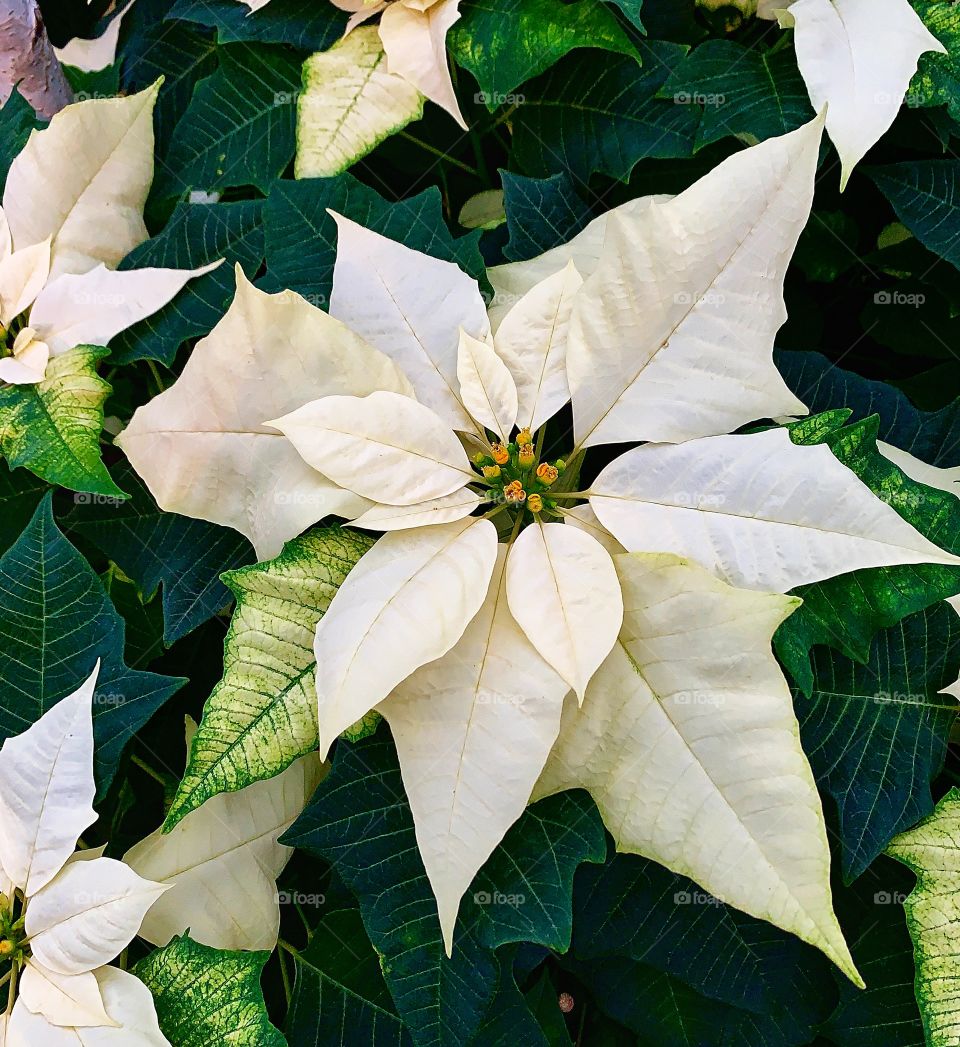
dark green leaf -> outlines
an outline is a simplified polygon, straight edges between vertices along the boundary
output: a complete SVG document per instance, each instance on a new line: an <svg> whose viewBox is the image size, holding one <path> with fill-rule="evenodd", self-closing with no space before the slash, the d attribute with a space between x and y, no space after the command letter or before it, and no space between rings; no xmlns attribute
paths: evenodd
<svg viewBox="0 0 960 1047"><path fill-rule="evenodd" d="M403 1047L411 1042L395 1012L376 954L371 945L358 910L350 909L327 914L315 930L307 947L296 956L296 981L285 1030L290 1047Z"/></svg>
<svg viewBox="0 0 960 1047"><path fill-rule="evenodd" d="M731 135L739 137L751 144L792 131L815 116L806 87L800 75L792 49L768 52L727 40L709 40L683 58L660 90L659 97L671 100L676 104L690 106L701 116L696 138L697 149Z"/></svg>
<svg viewBox="0 0 960 1047"><path fill-rule="evenodd" d="M55 525L49 495L41 503L24 533L0 560L0 737L19 734L62 698L74 691L89 675L98 659L102 663L94 699L95 769L100 795L109 787L125 744L185 681L130 669L124 662L125 627L90 566Z"/></svg>
<svg viewBox="0 0 960 1047"><path fill-rule="evenodd" d="M960 161L946 160L924 160L868 169L867 173L891 203L899 219L922 244L960 269L960 239L957 234L960 215Z"/></svg>
<svg viewBox="0 0 960 1047"><path fill-rule="evenodd" d="M813 211L806 227L801 235L793 261L810 281L829 283L854 266L859 259L858 248L859 228L855 220L842 211Z"/></svg>
<svg viewBox="0 0 960 1047"><path fill-rule="evenodd" d="M236 0L177 0L167 15L168 19L181 19L217 28L221 42L258 41L268 43L287 44L302 50L318 51L327 49L342 36L347 16L330 3L313 0L274 0L257 12L251 12L250 8Z"/></svg>
<svg viewBox="0 0 960 1047"><path fill-rule="evenodd" d="M917 409L903 393L886 383L868 379L839 367L819 353L778 351L776 355L777 366L791 390L815 412L841 407L851 408L853 421L858 421L875 414L879 416L879 438L933 465L944 467L960 465L960 399L939 411L925 412Z"/></svg>
<svg viewBox="0 0 960 1047"><path fill-rule="evenodd" d="M222 573L254 561L253 549L245 538L230 529L160 510L144 485L130 465L123 462L114 472L117 478L132 495L125 503L81 496L76 499L78 504L67 520L68 529L91 541L148 595L163 585L164 640L168 645L173 643L206 621L232 601L232 594L219 578Z"/></svg>
<svg viewBox="0 0 960 1047"><path fill-rule="evenodd" d="M725 906L685 877L673 874L655 862L633 855L612 853L603 868L585 867L577 875L574 905L575 923L573 951L579 961L594 960L611 953L621 954L661 970L705 996L759 1015L768 1015L784 1027L810 1031L828 1012L831 989L830 964L811 947L767 923ZM710 957L723 956L722 964L711 963Z"/></svg>
<svg viewBox="0 0 960 1047"><path fill-rule="evenodd" d="M171 366L179 348L186 339L207 334L223 315L236 290L235 267L238 263L250 280L254 277L264 258L264 236L261 201L243 201L234 203L179 204L161 233L140 245L124 259L119 268L132 269L151 267L195 269L224 258L218 269L191 280L173 300L156 313L120 334L111 344L112 361L122 365L140 359L155 359Z"/></svg>
<svg viewBox="0 0 960 1047"><path fill-rule="evenodd" d="M549 1047L572 1047L572 1043L565 1019L558 1002L559 995L552 981L548 970L544 968L535 984L525 995L527 1006L536 1019Z"/></svg>
<svg viewBox="0 0 960 1047"><path fill-rule="evenodd" d="M577 48L601 49L639 58L636 50L610 9L594 0L576 0L568 4L559 0L466 0L460 7L461 19L448 34L448 48L457 62L472 73L481 88L477 101L492 111L501 106L523 104L522 96L512 96L516 88L547 69L567 53Z"/></svg>
<svg viewBox="0 0 960 1047"><path fill-rule="evenodd" d="M738 1009L698 994L683 982L648 965L619 956L613 955L597 959L589 965L570 962L570 967L587 986L600 1007L612 1018L634 1031L639 1047L792 1047L801 1047L809 1042L809 1034L786 1023L779 1023L772 1017Z"/></svg>
<svg viewBox="0 0 960 1047"><path fill-rule="evenodd" d="M562 950L568 946L571 928L570 901L572 875L581 861L600 861L605 847L596 810L583 792L562 794L532 806L512 828L463 899L451 959L444 954L436 905L417 849L413 821L404 793L394 746L385 724L377 733L354 744L339 741L332 770L283 841L324 856L357 895L366 929L380 956L384 974L398 1010L417 1045L461 1045L479 1029L499 981L499 962L493 950L510 942L535 941Z"/></svg>
<svg viewBox="0 0 960 1047"><path fill-rule="evenodd" d="M235 952L213 949L195 942L184 935L173 939L165 948L156 950L136 965L132 972L147 985L154 997L161 1032L178 1047L287 1047L283 1035L270 1023L260 987L261 972L270 954L266 952Z"/></svg>
<svg viewBox="0 0 960 1047"><path fill-rule="evenodd" d="M118 576L115 570L111 568L102 579L106 590L115 608L124 620L126 627L125 659L132 668L144 668L164 653L163 630L164 626L163 611L159 600L143 597L135 584L129 580Z"/></svg>
<svg viewBox="0 0 960 1047"><path fill-rule="evenodd" d="M153 112L158 162L162 169L175 125L188 106L196 83L213 72L216 67L216 46L213 33L182 23L167 23L150 19L141 32L132 34L121 47L121 84L130 93L147 88L160 77L165 77ZM138 17L139 3L124 18L124 27Z"/></svg>
<svg viewBox="0 0 960 1047"><path fill-rule="evenodd" d="M936 564L918 564L857 571L797 589L805 603L779 628L775 636L776 651L802 690L809 695L813 682L809 659L810 648L818 644L830 645L852 659L865 663L875 632L960 591L960 569ZM960 502L954 495L913 481L876 450L877 417L871 417L825 436L819 433L805 440L796 426L791 434L795 442L827 442L839 460L848 466L869 488L935 544L951 552L960 553Z"/></svg>
<svg viewBox="0 0 960 1047"><path fill-rule="evenodd" d="M641 68L634 59L609 55L599 64L591 53L574 53L524 89L525 100L513 116L514 138L513 160L528 174L544 178L560 170L585 183L593 172L599 172L624 180L641 159L691 156L700 118L692 105L679 105L656 96L687 50L684 46L658 41L638 44L644 62Z"/></svg>
<svg viewBox="0 0 960 1047"><path fill-rule="evenodd" d="M514 977L512 960L516 946L504 948L498 956L500 963L500 980L483 1021L470 1043L470 1047L517 1047L518 1043L524 1047L570 1047L569 1038L565 1045L549 1038L545 1030L541 1027L520 990Z"/></svg>
<svg viewBox="0 0 960 1047"><path fill-rule="evenodd" d="M823 1028L823 1032L839 1047L879 1047L878 1034L882 1030L882 1047L924 1047L923 1027L914 993L913 951L903 912L903 901L913 887L913 875L889 859L881 857L850 889L834 892L835 907L856 964L867 985L865 990L858 989L837 973L841 1001Z"/></svg>
<svg viewBox="0 0 960 1047"><path fill-rule="evenodd" d="M0 108L0 188L5 184L10 164L26 143L31 131L43 125L30 105L17 90L13 90L9 98Z"/></svg>
<svg viewBox="0 0 960 1047"><path fill-rule="evenodd" d="M286 48L262 44L233 44L218 48L219 69L198 84L189 106L174 130L165 165L157 172L153 192L170 197L189 189L207 191L239 186L254 186L266 192L271 182L283 172L294 156L296 99L300 86L300 60Z"/></svg>
<svg viewBox="0 0 960 1047"><path fill-rule="evenodd" d="M391 203L348 173L329 179L283 180L273 184L264 211L268 273L262 284L269 291L291 288L316 305L326 308L332 286L333 268L336 256L336 224L327 212L328 208L414 249L457 264L472 276L480 278L486 269L478 248L479 232L474 232L458 239L453 238L443 220L440 195L435 187L409 199Z"/></svg>
<svg viewBox="0 0 960 1047"><path fill-rule="evenodd" d="M501 176L504 193L504 203L510 239L504 248L504 256L511 261L526 260L568 241L584 227L591 217L589 208L577 194L573 184L567 175L559 173L545 179L534 179L502 170Z"/></svg>
<svg viewBox="0 0 960 1047"><path fill-rule="evenodd" d="M877 634L867 664L859 664L821 647L814 650L812 696L794 691L794 702L801 729L802 744L820 786L834 798L839 814L843 868L848 881L861 874L894 836L934 809L929 784L942 768L950 728L956 718L956 701L940 692L960 677L960 620L953 608L941 603Z"/></svg>
<svg viewBox="0 0 960 1047"><path fill-rule="evenodd" d="M47 484L25 469L10 470L6 463L0 460L0 553L5 552L16 540L34 513L43 495L50 488Z"/></svg>

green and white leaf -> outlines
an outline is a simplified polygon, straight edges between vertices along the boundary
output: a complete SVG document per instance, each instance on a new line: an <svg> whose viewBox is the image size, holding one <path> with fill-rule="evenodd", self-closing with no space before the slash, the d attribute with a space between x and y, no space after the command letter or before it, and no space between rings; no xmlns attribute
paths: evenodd
<svg viewBox="0 0 960 1047"><path fill-rule="evenodd" d="M224 675L206 702L202 721L192 741L188 765L163 827L168 831L190 812L218 793L243 789L257 781L277 775L298 758L314 750L318 742L313 642L317 625L344 579L373 541L346 528L320 528L288 543L277 559L226 573L223 577L238 603L224 645Z"/></svg>
<svg viewBox="0 0 960 1047"><path fill-rule="evenodd" d="M424 96L401 76L387 72L385 56L376 26L360 26L328 50L309 57L303 66L303 89L298 102L295 174L297 178L329 177L339 174L374 149L381 141L423 115Z"/></svg>
<svg viewBox="0 0 960 1047"><path fill-rule="evenodd" d="M921 56L918 70L911 83L906 99L910 106L936 106L945 104L953 120L960 120L960 9L950 0L911 0L912 5L928 29L946 48L946 54L929 52Z"/></svg>
<svg viewBox="0 0 960 1047"><path fill-rule="evenodd" d="M888 848L888 853L910 867L917 874L917 885L904 903L913 944L917 971L916 992L924 1025L928 1047L953 1047L957 1042L960 1019L956 988L960 958L960 947L955 930L960 917L960 790L953 788L941 800L932 814L917 826L895 838Z"/></svg>
<svg viewBox="0 0 960 1047"><path fill-rule="evenodd" d="M261 972L270 954L266 952L235 952L213 949L197 943L185 935L175 939L167 947L155 951L137 964L133 972L152 991L161 1030L171 1043L183 1047L287 1047L281 1032L270 1023L260 985Z"/></svg>
<svg viewBox="0 0 960 1047"><path fill-rule="evenodd" d="M109 354L109 350L93 346L80 346L50 361L43 381L35 385L0 387L0 450L12 469L21 465L48 482L73 490L122 499L126 497L113 481L102 462L99 437L103 426L103 405L112 387L97 375L97 363Z"/></svg>

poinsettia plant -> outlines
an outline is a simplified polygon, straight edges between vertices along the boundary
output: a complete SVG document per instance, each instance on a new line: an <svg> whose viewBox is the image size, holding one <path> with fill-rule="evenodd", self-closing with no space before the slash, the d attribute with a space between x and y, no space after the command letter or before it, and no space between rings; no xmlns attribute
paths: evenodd
<svg viewBox="0 0 960 1047"><path fill-rule="evenodd" d="M946 0L387 0L139 0L71 5L16 0L0 18L0 977L9 994L0 1041L13 1044L459 1045L940 1046L955 1042L956 714L960 683L957 318L960 12Z"/></svg>

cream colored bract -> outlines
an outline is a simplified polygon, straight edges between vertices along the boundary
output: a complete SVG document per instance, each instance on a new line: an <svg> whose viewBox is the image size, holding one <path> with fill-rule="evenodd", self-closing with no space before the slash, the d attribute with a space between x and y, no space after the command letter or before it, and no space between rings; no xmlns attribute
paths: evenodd
<svg viewBox="0 0 960 1047"><path fill-rule="evenodd" d="M424 256L340 217L331 315L308 323L328 330L321 351L367 361L361 372L313 395L303 379L286 412L254 415L255 392L283 383L292 349L285 337L255 371L246 344L218 343L225 397L244 404L244 426L312 471L286 497L321 479L364 503L353 524L385 533L345 579L316 629L320 752L375 706L391 724L424 864L436 896L448 951L462 894L531 797L579 785L591 791L619 848L647 855L757 917L769 920L820 948L860 983L832 909L824 819L785 681L770 651L772 631L798 603L779 591L864 566L957 560L920 536L823 447L795 446L784 429L728 436L747 423L805 410L772 364L773 338L786 317L782 294L785 269L809 214L823 119L736 155L679 196L632 202L597 221L567 247L493 273L499 296L492 326L477 285L454 265ZM141 476L173 506L195 498L193 514L211 516L215 500L197 478L233 469L237 487L255 498L260 476L249 460L213 443L202 461L189 439L165 445L162 463L146 445L133 457ZM190 374L196 354L180 382L135 416L122 446L172 425L163 403L191 404L191 432L210 424L210 386ZM577 490L595 445L639 442L607 466L586 490ZM296 298L263 298L259 331L283 320ZM565 438L561 413L571 401L574 432Z"/></svg>
<svg viewBox="0 0 960 1047"><path fill-rule="evenodd" d="M167 304L193 278L214 269L220 262L194 270L150 268L117 272L114 267L148 235L141 214L153 176L153 112L159 84L130 97L85 100L60 111L45 130L35 133L11 165L0 210L0 382L35 385L43 380L49 359L80 345L106 345L114 336Z"/></svg>
<svg viewBox="0 0 960 1047"><path fill-rule="evenodd" d="M929 31L908 0L760 0L757 13L761 18L778 19L785 28L793 28L797 62L815 110L827 105L827 131L842 160L841 189L845 187L854 167L892 125L903 102L922 53L948 51Z"/></svg>
<svg viewBox="0 0 960 1047"><path fill-rule="evenodd" d="M91 803L94 797L92 704L99 666L76 692L60 701L23 734L6 740L0 752L0 861L3 883L0 935L4 948L2 965L20 995L6 1017L6 1047L32 1047L80 1041L101 1042L94 1030L104 1031L103 1043L135 1042L146 1047L170 1047L160 1031L149 990L133 976L106 966L130 943L148 909L167 889L167 885L142 878L124 863L101 856L102 850L74 853L80 834L97 819Z"/></svg>

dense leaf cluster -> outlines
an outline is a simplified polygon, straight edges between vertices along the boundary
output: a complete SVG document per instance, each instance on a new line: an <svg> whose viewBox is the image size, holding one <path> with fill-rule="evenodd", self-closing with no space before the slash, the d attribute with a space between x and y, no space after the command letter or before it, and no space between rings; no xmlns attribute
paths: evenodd
<svg viewBox="0 0 960 1047"><path fill-rule="evenodd" d="M131 94L164 77L156 109L156 173L145 213L150 236L118 268L223 266L191 281L170 303L99 348L64 357L41 385L0 388L0 739L16 734L81 683L88 660L100 658L102 703L94 707L99 820L88 843L107 841L117 856L168 817L170 826L208 797L278 773L317 744L311 699L313 628L367 540L322 527L288 545L281 559L257 566L248 541L227 528L163 512L109 438L181 372L193 346L224 314L235 292L234 267L265 292L289 288L324 309L330 299L337 229L328 209L466 271L489 293L487 266L526 259L564 242L611 206L647 194L676 194L742 148L795 129L814 115L788 32L729 7L706 11L689 0L466 0L447 42L467 134L436 106L339 175L295 180L293 170L302 63L340 39L347 16L325 0L274 0L252 15L239 0L136 0L122 22L116 64L97 74L70 72L80 96ZM812 947L707 895L694 883L641 856L618 854L588 793L573 790L532 804L498 847L463 899L453 958L445 955L435 903L419 853L390 730L376 718L335 747L332 769L283 841L297 850L280 879L281 943L275 954L213 950L183 935L155 952L135 945L133 969L154 993L163 1034L178 1047L223 1043L298 1047L490 1045L625 1047L917 1047L925 1042L904 905L914 877L883 854L893 838L919 822L960 778L960 761L950 744L957 703L946 690L960 677L960 619L946 600L960 593L960 568L923 565L862 570L800 589L804 604L778 631L773 647L790 680L803 743L824 802L835 872L834 907L868 990L859 992ZM785 284L789 319L778 337L777 367L815 417L792 428L795 443L821 443L930 540L960 555L960 502L944 490L908 477L877 450L878 439L946 471L960 462L960 8L950 2L914 0L914 8L951 53L925 55L895 124L840 192L838 156L824 145L814 208ZM0 181L39 120L16 92L0 110ZM54 43L99 32L100 7L42 3ZM479 230L459 223L464 204L483 191L502 191L503 214ZM184 780L183 714L203 721ZM283 645L283 671L275 671L265 631Z"/></svg>

